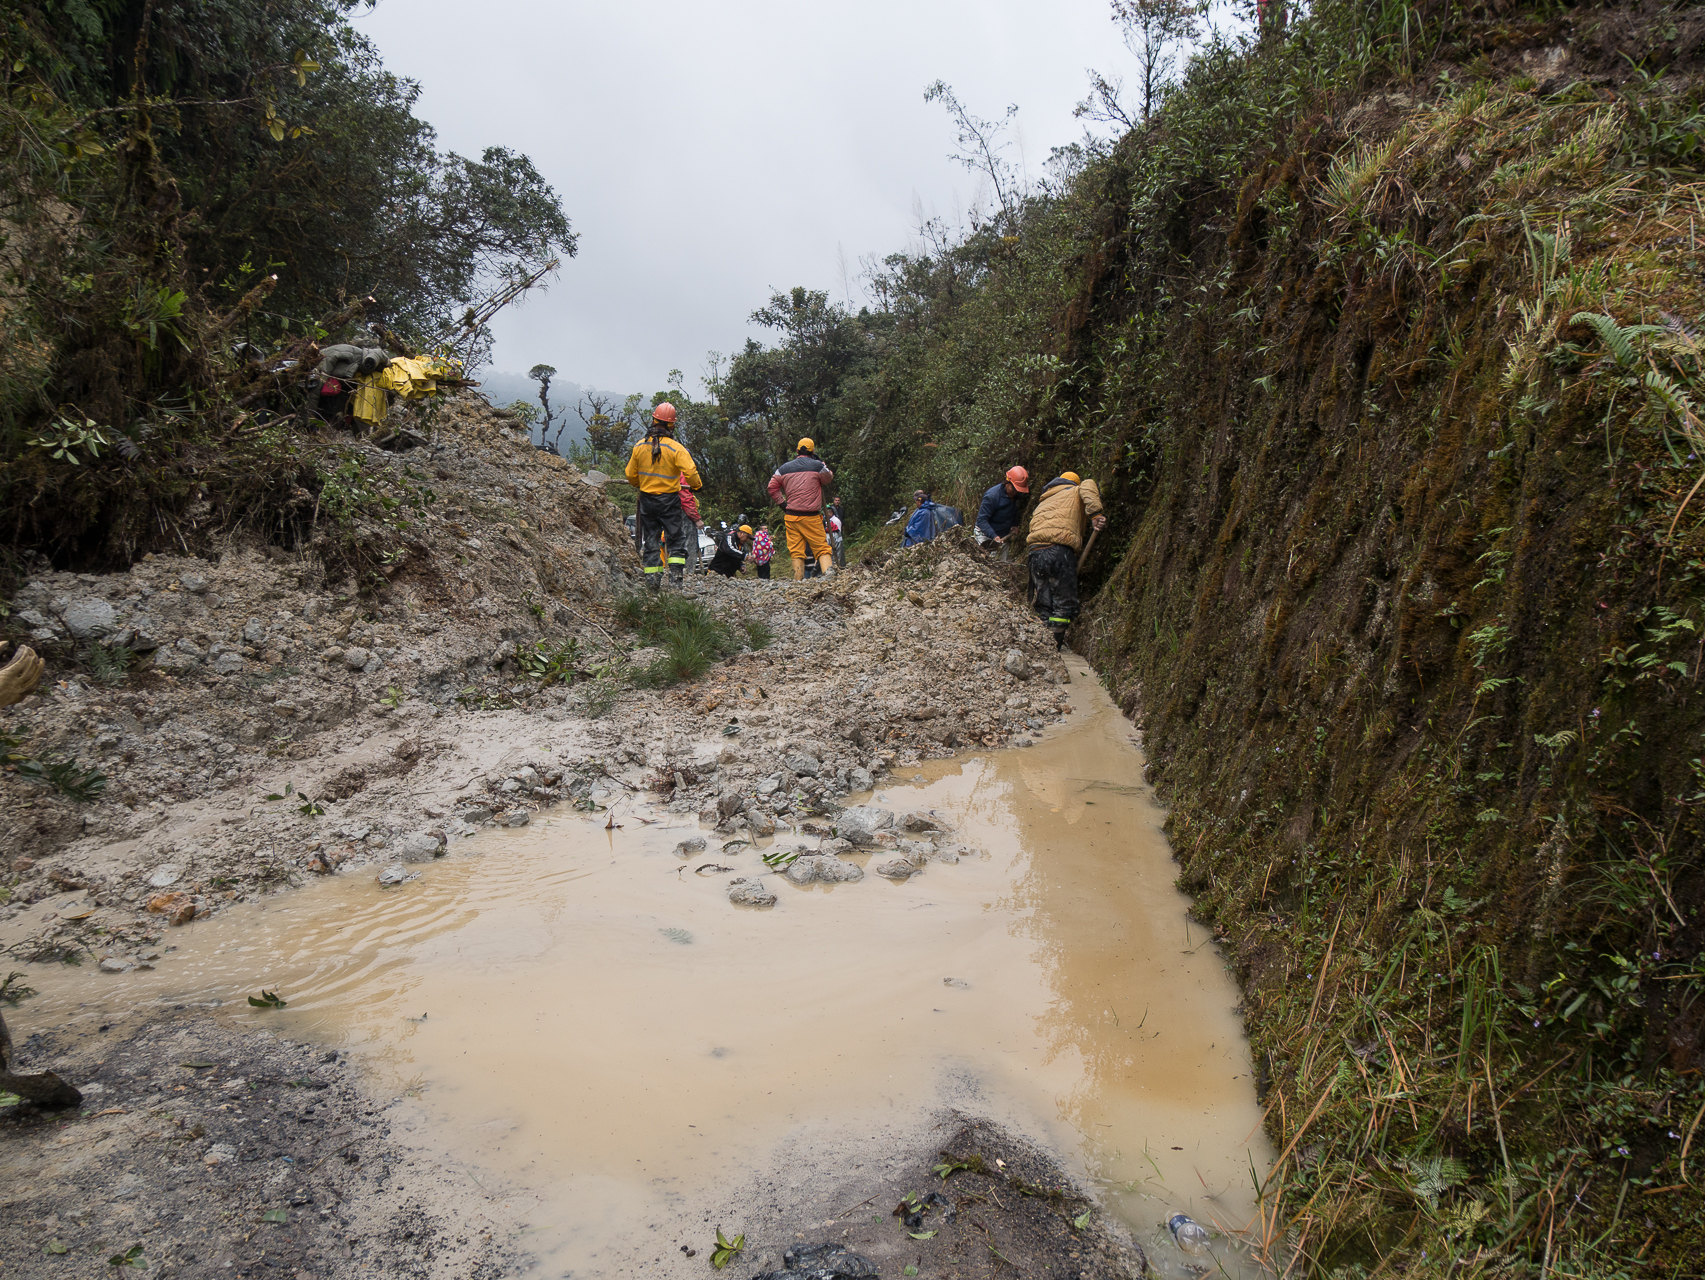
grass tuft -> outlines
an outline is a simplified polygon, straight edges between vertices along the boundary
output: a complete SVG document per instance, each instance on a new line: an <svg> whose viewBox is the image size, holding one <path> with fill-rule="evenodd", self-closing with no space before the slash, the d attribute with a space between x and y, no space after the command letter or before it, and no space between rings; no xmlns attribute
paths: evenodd
<svg viewBox="0 0 1705 1280"><path fill-rule="evenodd" d="M719 659L737 653L743 647L735 629L698 602L679 595L664 593L653 595L643 592L625 598L617 605L617 615L637 632L644 643L662 648L665 653L636 677L634 683L641 687L663 688L700 677Z"/></svg>

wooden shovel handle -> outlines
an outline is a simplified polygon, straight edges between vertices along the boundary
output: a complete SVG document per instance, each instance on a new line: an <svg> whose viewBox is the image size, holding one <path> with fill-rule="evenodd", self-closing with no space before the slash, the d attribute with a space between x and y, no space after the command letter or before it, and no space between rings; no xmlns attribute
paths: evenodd
<svg viewBox="0 0 1705 1280"><path fill-rule="evenodd" d="M1077 570L1081 572L1099 533L1100 529L1092 529L1090 536L1081 553L1077 563Z"/></svg>

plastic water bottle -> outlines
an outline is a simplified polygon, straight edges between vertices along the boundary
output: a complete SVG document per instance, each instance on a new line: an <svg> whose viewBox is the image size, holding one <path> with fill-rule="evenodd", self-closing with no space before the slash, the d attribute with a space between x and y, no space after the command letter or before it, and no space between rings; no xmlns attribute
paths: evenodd
<svg viewBox="0 0 1705 1280"><path fill-rule="evenodd" d="M1168 1221L1167 1225L1180 1249L1185 1253L1198 1256L1208 1252L1210 1237L1209 1232L1187 1215L1180 1213L1172 1216Z"/></svg>

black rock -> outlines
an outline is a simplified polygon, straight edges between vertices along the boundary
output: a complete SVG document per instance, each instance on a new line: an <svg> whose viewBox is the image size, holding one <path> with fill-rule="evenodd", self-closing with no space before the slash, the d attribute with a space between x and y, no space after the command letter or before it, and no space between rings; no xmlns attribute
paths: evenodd
<svg viewBox="0 0 1705 1280"><path fill-rule="evenodd" d="M839 1243L827 1242L813 1245L799 1245L788 1249L782 1257L786 1270L759 1274L754 1280L862 1280L880 1275L877 1266L868 1259L849 1250Z"/></svg>

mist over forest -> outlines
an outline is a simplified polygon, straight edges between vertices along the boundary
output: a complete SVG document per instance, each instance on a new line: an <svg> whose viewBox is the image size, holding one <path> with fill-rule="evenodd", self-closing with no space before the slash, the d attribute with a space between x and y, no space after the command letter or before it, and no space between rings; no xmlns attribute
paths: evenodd
<svg viewBox="0 0 1705 1280"><path fill-rule="evenodd" d="M552 418L549 435L561 452L571 443L586 442L585 419L592 417L593 411L586 398L590 395L600 395L619 404L627 399L627 394L603 391L595 386L552 379L549 395ZM539 383L524 373L508 371L482 371L479 375L479 390L492 404L502 407L521 400L543 412L539 402ZM544 433L543 423L534 423L532 432L535 443L543 443Z"/></svg>

